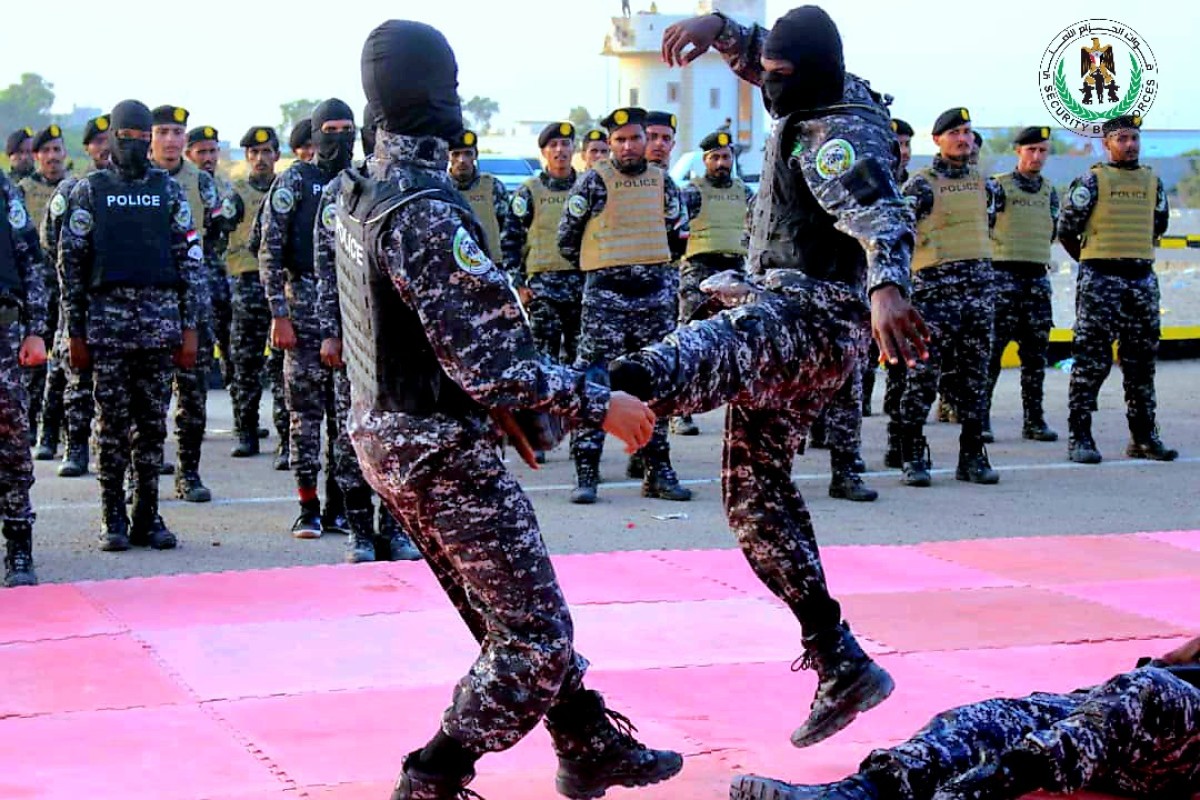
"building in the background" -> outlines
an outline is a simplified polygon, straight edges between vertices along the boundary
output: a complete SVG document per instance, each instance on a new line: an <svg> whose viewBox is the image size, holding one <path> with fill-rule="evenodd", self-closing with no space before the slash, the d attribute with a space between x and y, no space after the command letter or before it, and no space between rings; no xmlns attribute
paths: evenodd
<svg viewBox="0 0 1200 800"><path fill-rule="evenodd" d="M617 60L616 74L610 82L607 100L608 109L625 106L637 106L674 113L678 119L676 157L695 148L708 133L726 126L742 152L757 153L762 147L766 130L766 120L759 89L741 81L728 69L720 55L711 51L684 69L668 68L661 60L662 32L670 25L692 15L659 13L654 2L649 10L614 18L601 53ZM694 13L703 14L719 11L744 24L765 22L765 0L702 0Z"/></svg>

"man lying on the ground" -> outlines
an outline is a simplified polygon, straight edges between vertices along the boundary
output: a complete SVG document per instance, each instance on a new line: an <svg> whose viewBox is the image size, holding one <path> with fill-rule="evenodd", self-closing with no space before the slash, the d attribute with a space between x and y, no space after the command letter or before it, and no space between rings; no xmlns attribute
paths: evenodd
<svg viewBox="0 0 1200 800"><path fill-rule="evenodd" d="M896 747L872 752L861 764L858 772L835 784L795 785L756 776L737 776L731 785L730 800L1013 800L1038 789L1067 794L1086 788L1125 796L1163 800L1186 800L1200 789L1200 638L1196 638L1158 659L1142 659L1137 669L1118 675L1103 684L1065 694L1035 693L1022 699L990 699L941 713L908 741Z"/></svg>

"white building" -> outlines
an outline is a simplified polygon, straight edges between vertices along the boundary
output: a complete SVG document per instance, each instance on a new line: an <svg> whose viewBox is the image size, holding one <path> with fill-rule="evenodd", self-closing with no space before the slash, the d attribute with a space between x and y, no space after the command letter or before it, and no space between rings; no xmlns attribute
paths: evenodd
<svg viewBox="0 0 1200 800"><path fill-rule="evenodd" d="M711 51L683 69L669 68L661 59L662 34L667 27L692 15L658 13L656 3L651 3L650 10L612 19L612 28L606 37L602 54L616 58L616 73L610 80L606 107L601 116L613 108L632 106L674 113L678 119L676 156L695 148L706 135L728 123L731 134L744 151L757 152L764 142L765 114L759 90L737 78L728 68L719 54ZM719 11L744 24L764 24L765 0L701 0L695 13L704 14Z"/></svg>

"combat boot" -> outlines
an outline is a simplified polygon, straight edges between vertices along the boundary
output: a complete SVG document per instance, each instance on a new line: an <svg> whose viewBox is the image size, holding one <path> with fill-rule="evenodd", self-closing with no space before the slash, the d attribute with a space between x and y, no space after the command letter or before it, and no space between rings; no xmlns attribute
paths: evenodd
<svg viewBox="0 0 1200 800"><path fill-rule="evenodd" d="M973 425L964 425L963 431L960 435L960 448L956 476L957 480L986 485L998 484L1000 477L998 472L991 467L983 440L983 434L978 428L978 422Z"/></svg>
<svg viewBox="0 0 1200 800"><path fill-rule="evenodd" d="M196 503L202 503L211 501L212 497L211 491L203 484L197 470L184 468L177 473L175 480L175 491L178 498L187 502Z"/></svg>
<svg viewBox="0 0 1200 800"><path fill-rule="evenodd" d="M33 452L33 460L45 461L54 459L57 455L57 447L60 440L60 430L58 426L47 424L43 422L38 443Z"/></svg>
<svg viewBox="0 0 1200 800"><path fill-rule="evenodd" d="M694 495L691 490L681 485L675 471L668 460L664 459L648 462L646 474L643 480L641 493L643 497L660 499L672 501L690 501Z"/></svg>
<svg viewBox="0 0 1200 800"><path fill-rule="evenodd" d="M918 428L916 431L906 432L902 436L903 470L902 482L908 486L925 488L931 486L932 481L930 471L932 467L931 452L927 441Z"/></svg>
<svg viewBox="0 0 1200 800"><path fill-rule="evenodd" d="M828 632L804 637L804 654L793 665L793 670L812 669L817 672L818 684L808 719L790 736L795 747L806 747L828 738L851 724L859 714L875 707L889 697L894 688L894 681L888 673L865 654L844 622Z"/></svg>
<svg viewBox="0 0 1200 800"><path fill-rule="evenodd" d="M160 475L167 476L174 475L176 471L176 467L174 463L169 461L164 458L160 466Z"/></svg>
<svg viewBox="0 0 1200 800"><path fill-rule="evenodd" d="M113 493L113 496L102 496L102 524L99 540L101 550L108 552L117 552L129 550L131 546L129 536L129 523L124 506L123 499L119 494Z"/></svg>
<svg viewBox="0 0 1200 800"><path fill-rule="evenodd" d="M603 698L596 691L580 690L567 700L552 707L544 718L558 761L556 788L561 795L578 800L602 797L611 786L635 787L651 785L669 779L682 769L683 757L674 751L650 749L633 737L635 726L624 716L606 708Z"/></svg>
<svg viewBox="0 0 1200 800"><path fill-rule="evenodd" d="M10 519L3 522L3 531L6 542L6 554L4 560L5 573L3 583L4 587L9 588L27 586L36 586L38 582L34 569L32 551L32 520L14 520Z"/></svg>
<svg viewBox="0 0 1200 800"><path fill-rule="evenodd" d="M860 476L855 470L854 458L841 455L836 455L831 459L832 477L829 487L829 497L837 499L843 499L858 502L872 502L878 498L878 492L867 487Z"/></svg>
<svg viewBox="0 0 1200 800"><path fill-rule="evenodd" d="M577 457L575 465L577 485L570 495L570 502L574 504L594 504L597 500L597 493L599 481L599 469L598 460L590 457Z"/></svg>
<svg viewBox="0 0 1200 800"><path fill-rule="evenodd" d="M351 535L353 527L348 518L345 497L341 489L333 479L326 479L326 493L325 502L321 515L322 532L328 534ZM370 520L368 516L368 528L370 525Z"/></svg>
<svg viewBox="0 0 1200 800"><path fill-rule="evenodd" d="M789 784L782 781L754 775L743 775L734 777L730 789L730 800L880 800L882 794L867 778L857 775L835 783L810 785Z"/></svg>
<svg viewBox="0 0 1200 800"><path fill-rule="evenodd" d="M290 470L290 449L289 442L286 436L280 439L275 451L275 457L273 467L276 471L286 471Z"/></svg>
<svg viewBox="0 0 1200 800"><path fill-rule="evenodd" d="M1056 442L1060 436L1046 424L1043 411L1040 407L1026 409L1022 431L1022 438L1029 440L1043 442Z"/></svg>
<svg viewBox="0 0 1200 800"><path fill-rule="evenodd" d="M291 527L291 532L294 538L303 539L317 539L321 537L323 529L319 499L300 503L300 513Z"/></svg>
<svg viewBox="0 0 1200 800"><path fill-rule="evenodd" d="M672 418L670 424L670 429L672 433L682 436L698 436L700 431L690 414Z"/></svg>
<svg viewBox="0 0 1200 800"><path fill-rule="evenodd" d="M482 800L481 796L465 787L475 778L473 772L463 775L446 775L424 772L416 764L421 751L414 751L405 758L402 771L389 800L468 800L475 798Z"/></svg>
<svg viewBox="0 0 1200 800"><path fill-rule="evenodd" d="M1177 459L1179 454L1177 450L1169 448L1161 441L1158 431L1153 422L1136 421L1130 420L1131 440L1126 449L1126 454L1129 458L1162 461L1173 461Z"/></svg>
<svg viewBox="0 0 1200 800"><path fill-rule="evenodd" d="M897 423L889 421L887 427L887 443L884 458L884 465L889 468L898 469L903 468L903 428Z"/></svg>
<svg viewBox="0 0 1200 800"><path fill-rule="evenodd" d="M232 449L230 455L235 458L244 458L256 456L260 453L259 437L255 433L253 428L241 428L236 433L236 443Z"/></svg>
<svg viewBox="0 0 1200 800"><path fill-rule="evenodd" d="M177 545L177 538L167 527L158 512L158 490L157 481L147 483L139 483L136 490L130 530L130 544L137 547L149 547L156 550L174 549Z"/></svg>
<svg viewBox="0 0 1200 800"><path fill-rule="evenodd" d="M1091 419L1090 415L1085 416L1072 414L1069 420L1069 430L1068 453L1070 461L1082 464L1098 464L1102 462L1102 457L1091 434Z"/></svg>
<svg viewBox="0 0 1200 800"><path fill-rule="evenodd" d="M368 563L376 560L376 552L374 532L372 522L372 513L370 509L357 509L346 513L350 532L347 541L345 559L346 563Z"/></svg>
<svg viewBox="0 0 1200 800"><path fill-rule="evenodd" d="M626 478L633 480L641 480L645 478L646 470L645 460L639 451L629 456L626 467Z"/></svg>
<svg viewBox="0 0 1200 800"><path fill-rule="evenodd" d="M62 460L57 469L57 476L62 477L79 477L85 475L88 471L89 454L87 442L85 442L80 444L69 444Z"/></svg>
<svg viewBox="0 0 1200 800"><path fill-rule="evenodd" d="M378 538L376 544L376 560L401 561L419 561L423 558L419 550L415 547L407 533L382 502L380 502L378 516Z"/></svg>

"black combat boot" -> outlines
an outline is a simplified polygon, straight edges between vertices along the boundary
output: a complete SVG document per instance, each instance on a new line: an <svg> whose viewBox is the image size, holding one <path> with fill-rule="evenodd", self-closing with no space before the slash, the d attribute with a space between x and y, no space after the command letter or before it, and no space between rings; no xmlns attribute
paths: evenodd
<svg viewBox="0 0 1200 800"><path fill-rule="evenodd" d="M177 538L167 527L158 512L158 491L157 480L150 482L139 482L136 488L130 533L130 543L134 546L151 548L157 550L174 549L177 545Z"/></svg>
<svg viewBox="0 0 1200 800"><path fill-rule="evenodd" d="M9 519L3 522L3 532L6 542L6 554L4 560L5 573L3 583L6 588L29 586L36 586L38 582L34 569L32 551L32 520L13 520Z"/></svg>
<svg viewBox="0 0 1200 800"><path fill-rule="evenodd" d="M244 458L256 456L260 453L260 445L257 424L243 424L238 426L235 432L236 442L230 453L231 457L238 458Z"/></svg>
<svg viewBox="0 0 1200 800"><path fill-rule="evenodd" d="M814 669L818 677L818 685L808 718L791 736L792 745L805 748L832 736L853 722L859 714L877 706L890 696L894 688L893 678L864 652L844 622L827 632L804 637L804 653L793 666L793 670Z"/></svg>
<svg viewBox="0 0 1200 800"><path fill-rule="evenodd" d="M644 480L646 472L646 465L644 459L639 451L629 456L626 467L626 478L633 480Z"/></svg>
<svg viewBox="0 0 1200 800"><path fill-rule="evenodd" d="M858 502L872 502L878 498L878 492L867 487L854 467L856 458L853 454L848 455L831 451L831 462L832 478L829 487L829 496L836 499L843 499Z"/></svg>
<svg viewBox="0 0 1200 800"><path fill-rule="evenodd" d="M677 435L684 436L698 436L700 431L693 419L692 415L686 414L671 419L670 426L671 432Z"/></svg>
<svg viewBox="0 0 1200 800"><path fill-rule="evenodd" d="M189 447L186 453L182 447L179 456L180 463L175 478L176 497L187 502L196 503L210 502L212 498L211 491L202 483L199 473L200 450L198 444L193 450Z"/></svg>
<svg viewBox="0 0 1200 800"><path fill-rule="evenodd" d="M1177 450L1169 448L1162 442L1153 420L1138 420L1130 419L1129 424L1131 435L1131 440L1126 449L1126 454L1129 458L1162 461L1173 461L1177 459L1179 454Z"/></svg>
<svg viewBox="0 0 1200 800"><path fill-rule="evenodd" d="M599 467L598 458L591 456L578 456L575 466L577 485L570 495L570 502L576 504L594 504L597 500L597 492L599 481Z"/></svg>
<svg viewBox="0 0 1200 800"><path fill-rule="evenodd" d="M903 476L902 481L905 485L915 487L930 487L932 482L930 471L932 467L931 452L920 426L909 430L904 431L901 439Z"/></svg>
<svg viewBox="0 0 1200 800"><path fill-rule="evenodd" d="M454 774L436 774L423 771L417 764L421 751L414 751L405 758L402 772L391 795L390 800L469 800L474 797L482 800L481 796L465 787L475 777L473 772L464 775Z"/></svg>
<svg viewBox="0 0 1200 800"><path fill-rule="evenodd" d="M1091 415L1072 413L1069 418L1069 436L1068 449L1069 459L1073 462L1083 464L1098 464L1102 462L1102 457L1091 434Z"/></svg>
<svg viewBox="0 0 1200 800"><path fill-rule="evenodd" d="M160 467L160 475L167 476L174 475L176 471L176 467L174 463L169 461L164 458Z"/></svg>
<svg viewBox="0 0 1200 800"><path fill-rule="evenodd" d="M400 524L381 501L379 505L378 520L378 538L376 544L376 560L403 561L417 561L422 560L422 556Z"/></svg>
<svg viewBox="0 0 1200 800"><path fill-rule="evenodd" d="M88 473L89 450L87 442L79 443L70 443L57 470L57 476L62 477L80 477Z"/></svg>
<svg viewBox="0 0 1200 800"><path fill-rule="evenodd" d="M883 794L865 777L857 775L835 783L810 785L789 784L782 781L754 775L743 775L734 777L730 789L730 800L881 800Z"/></svg>
<svg viewBox="0 0 1200 800"><path fill-rule="evenodd" d="M349 534L347 538L346 551L344 560L348 563L367 563L376 561L375 536L372 521L372 511L368 508L345 512L349 527Z"/></svg>
<svg viewBox="0 0 1200 800"><path fill-rule="evenodd" d="M884 466L893 469L899 469L903 467L904 460L903 455L903 426L896 422L890 420L887 425L887 443L884 458Z"/></svg>
<svg viewBox="0 0 1200 800"><path fill-rule="evenodd" d="M57 454L57 447L60 440L60 426L47 423L43 414L43 421L40 431L39 441L33 452L33 458L40 461L53 460Z"/></svg>
<svg viewBox="0 0 1200 800"><path fill-rule="evenodd" d="M578 800L601 797L612 786L636 787L652 785L672 777L682 769L683 759L680 754L672 751L650 749L633 737L636 729L626 717L608 709L599 693L591 690L580 690L565 701L554 705L546 715L545 724L551 736L558 763L556 787L559 794Z"/></svg>
<svg viewBox="0 0 1200 800"><path fill-rule="evenodd" d="M980 423L965 422L960 435L960 448L956 476L957 480L986 485L998 484L1000 475L991 467L983 440L983 434Z"/></svg>
<svg viewBox="0 0 1200 800"><path fill-rule="evenodd" d="M648 457L646 471L641 490L643 497L675 501L690 501L694 495L691 490L681 485L677 475L668 458L656 457L652 459Z"/></svg>
<svg viewBox="0 0 1200 800"><path fill-rule="evenodd" d="M322 524L320 500L302 501L300 505L300 513L291 527L291 532L294 538L303 539L317 539L321 537L324 529Z"/></svg>
<svg viewBox="0 0 1200 800"><path fill-rule="evenodd" d="M1030 412L1026 414L1022 430L1022 438L1029 440L1043 442L1053 442L1058 441L1059 437L1058 433L1049 427L1045 421L1044 416L1039 412L1036 416Z"/></svg>
<svg viewBox="0 0 1200 800"><path fill-rule="evenodd" d="M345 496L335 480L327 475L325 501L321 515L322 532L326 534L332 534L351 535L353 528L347 516L347 507ZM368 516L368 528L371 520Z"/></svg>
<svg viewBox="0 0 1200 800"><path fill-rule="evenodd" d="M114 491L102 490L101 504L102 508L102 527L98 538L101 550L109 552L117 552L129 550L131 546L129 536L129 521L126 513L123 493L123 489L119 488Z"/></svg>
<svg viewBox="0 0 1200 800"><path fill-rule="evenodd" d="M273 468L278 471L286 471L290 470L290 448L287 436L286 435L280 438L275 451L275 456Z"/></svg>

